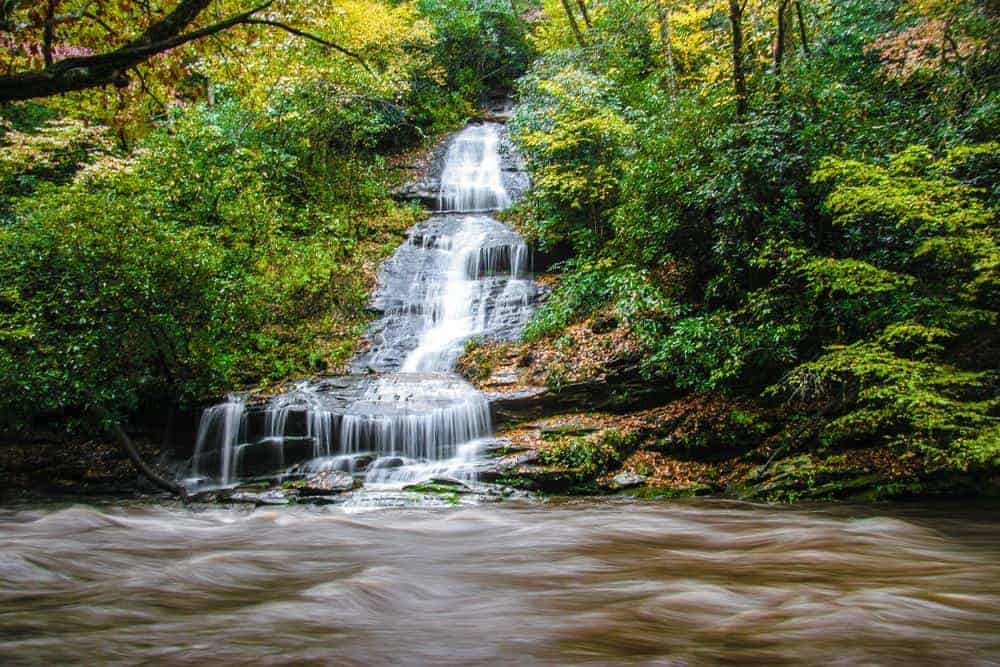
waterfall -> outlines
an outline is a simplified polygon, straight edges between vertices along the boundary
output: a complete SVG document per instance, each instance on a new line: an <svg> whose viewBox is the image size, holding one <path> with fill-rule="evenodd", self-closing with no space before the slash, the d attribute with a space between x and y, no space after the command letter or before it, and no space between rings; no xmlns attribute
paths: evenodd
<svg viewBox="0 0 1000 667"><path fill-rule="evenodd" d="M535 296L528 247L519 235L489 214L510 204L512 198L505 187L498 126L492 124L471 125L453 137L444 158L437 212L411 230L409 238L382 267L375 302L383 314L369 332L369 348L358 355L353 367L359 374L356 391L346 398L320 383L304 382L249 411L244 402L233 400L205 411L199 431L196 466L209 439L217 443L220 453L218 483L229 484L241 477L271 469L305 473L334 468L364 475L366 484L399 484L442 475L475 480L480 451L493 433L487 399L452 371L468 340L477 336L500 340L515 339L530 315Z"/></svg>
<svg viewBox="0 0 1000 667"><path fill-rule="evenodd" d="M439 290L426 295L422 307L416 310L421 314L421 333L416 347L402 362L401 372L446 372L452 369L467 340L474 335L489 333L507 283L525 277L528 251L525 243L492 218L475 215L461 218L459 229L449 241L448 264ZM472 201L478 196L465 195Z"/></svg>
<svg viewBox="0 0 1000 667"><path fill-rule="evenodd" d="M373 451L382 456L397 456L417 460L423 459L438 460L455 457L457 445L488 435L491 427L488 401L480 394L455 376L388 375L373 382L362 399L350 407L342 419L341 444L346 453Z"/></svg>
<svg viewBox="0 0 1000 667"><path fill-rule="evenodd" d="M245 399L241 396L232 394L227 397L227 401L204 411L200 421L193 460L193 471L196 476L202 473L202 459L209 455L205 448L209 438L213 437L218 446L216 453L219 459L219 479L221 484L227 485L233 477L239 443L245 432L246 414Z"/></svg>
<svg viewBox="0 0 1000 667"><path fill-rule="evenodd" d="M500 158L498 150L499 138L495 128L490 125L469 126L452 140L446 155L444 169L441 176L441 189L437 205L440 212L483 212L500 210L510 204L510 197L502 184Z"/></svg>

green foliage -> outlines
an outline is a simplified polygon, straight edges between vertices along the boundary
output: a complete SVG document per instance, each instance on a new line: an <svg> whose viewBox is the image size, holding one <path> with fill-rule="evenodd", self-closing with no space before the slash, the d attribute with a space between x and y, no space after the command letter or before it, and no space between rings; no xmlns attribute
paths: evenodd
<svg viewBox="0 0 1000 667"><path fill-rule="evenodd" d="M533 198L537 203L541 219L535 235L549 242L569 240L582 249L591 248L608 235L602 214L617 201L618 185L632 130L617 106L612 79L564 64L565 53L535 63L531 73L519 82L518 90L521 102L512 125L514 134L531 168L534 181Z"/></svg>
<svg viewBox="0 0 1000 667"><path fill-rule="evenodd" d="M51 182L66 182L85 163L114 152L113 145L105 128L87 124L77 120L60 118L40 118L37 123L15 117L20 123L10 122L0 118L0 204L0 217L8 215L14 198L31 194L40 183ZM17 125L28 126L18 130Z"/></svg>
<svg viewBox="0 0 1000 667"><path fill-rule="evenodd" d="M934 2L852 2L827 4L806 20L807 44L796 29L787 38L780 76L774 66L775 16L765 3L747 3L744 23L749 110L737 118L733 97L729 19L717 3L671 3L671 58L664 52L655 4L608 0L594 6L584 48L574 47L558 5L545 6L550 24L537 30L537 43L548 47L522 82L515 130L539 187L521 211L521 228L547 244L569 243L577 254L562 265L562 281L528 327L527 338L558 337L565 327L609 306L625 318L644 347L643 368L648 375L688 390L721 392L786 402L786 410L820 416L815 445L834 447L881 443L951 468L995 464L1000 356L996 333L998 293L997 203L1000 150L988 128L997 128L995 27L981 9Z"/></svg>
<svg viewBox="0 0 1000 667"><path fill-rule="evenodd" d="M0 274L6 287L0 315L0 367L3 379L2 414L9 417L58 413L66 409L76 414L97 407L128 411L137 408L140 397L180 388L189 395L205 390L208 378L228 376L236 359L232 355L233 341L260 319L249 305L254 295L243 288L236 273L226 265L225 254L196 232L177 226L153 226L136 213L125 192L87 194L81 186L63 190L43 189L46 207L24 207L16 225L4 231L0 254ZM115 185L124 189L136 184L130 174Z"/></svg>
<svg viewBox="0 0 1000 667"><path fill-rule="evenodd" d="M587 479L595 477L612 469L621 462L626 443L619 432L612 430L607 430L581 437L561 438L551 443L539 452L539 459L543 464L571 468L580 478Z"/></svg>
<svg viewBox="0 0 1000 667"><path fill-rule="evenodd" d="M385 154L415 148L424 138L461 123L480 93L519 74L528 56L523 27L509 3L393 2L346 0L324 3L283 2L268 16L335 42L362 56L368 68L342 53L267 26L239 26L211 41L197 41L148 62L124 87L5 107L0 116L0 414L4 426L25 426L44 418L58 428L104 411L120 419L147 407L200 401L244 384L278 382L303 374L337 370L349 357L370 316L365 308L378 261L394 248L420 212L394 203L388 195L394 177ZM72 18L60 26L55 41L101 52L120 41L114 33L133 34L150 16L132 3L105 3L93 10L109 29L98 29L90 17ZM11 52L13 67L41 67L19 43ZM18 18L29 43L42 33ZM220 12L244 10L223 2Z"/></svg>
<svg viewBox="0 0 1000 667"><path fill-rule="evenodd" d="M446 67L448 86L470 99L479 100L483 94L497 88L508 88L515 79L523 73L529 63L531 52L526 40L527 33L523 22L511 0L419 0L419 7L434 26L437 37L435 48L436 61Z"/></svg>
<svg viewBox="0 0 1000 667"><path fill-rule="evenodd" d="M577 318L586 317L605 304L613 304L617 314L630 324L642 325L644 318L676 312L676 306L656 290L646 272L638 267L630 265L620 266L607 258L591 262L570 262L563 267L568 271L566 277L529 323L524 333L525 340L531 341L560 331Z"/></svg>
<svg viewBox="0 0 1000 667"><path fill-rule="evenodd" d="M231 98L176 114L168 131L152 132L127 159L108 155L76 172L44 180L15 204L0 247L0 280L5 286L0 305L0 366L3 370L1 412L8 423L21 423L30 416L78 417L100 410L121 416L158 401L195 401L250 381L275 380L344 362L366 318L363 311L370 284L356 267L388 251L413 216L389 202L379 160L369 156L363 163L343 146L318 162L311 146L329 142L323 131L338 133L338 123L287 123L287 104L268 113L254 112ZM39 140L18 144L23 152L45 144Z"/></svg>

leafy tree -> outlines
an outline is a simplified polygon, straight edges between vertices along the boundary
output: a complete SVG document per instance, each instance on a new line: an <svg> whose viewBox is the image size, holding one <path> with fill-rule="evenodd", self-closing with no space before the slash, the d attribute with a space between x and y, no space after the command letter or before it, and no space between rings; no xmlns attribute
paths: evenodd
<svg viewBox="0 0 1000 667"><path fill-rule="evenodd" d="M995 127L995 12L986 5L940 2L756 3L689 2L662 4L609 0L589 6L592 24L576 44L563 6L551 2L532 39L543 53L522 82L515 130L538 185L517 214L525 231L550 243L569 241L576 255L561 265L562 281L526 331L529 338L558 337L565 326L608 307L617 312L643 346L644 372L682 389L761 397L822 425L812 446L845 447L882 442L902 456L920 455L928 466L995 466L997 405L996 272L997 147L989 130Z"/></svg>

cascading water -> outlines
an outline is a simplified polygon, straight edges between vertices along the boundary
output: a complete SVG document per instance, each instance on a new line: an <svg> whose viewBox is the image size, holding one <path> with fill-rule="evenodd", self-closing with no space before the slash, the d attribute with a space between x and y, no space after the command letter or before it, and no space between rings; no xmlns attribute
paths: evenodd
<svg viewBox="0 0 1000 667"><path fill-rule="evenodd" d="M452 140L447 153L445 167L442 173L438 207L440 212L487 212L499 210L510 204L510 198L502 183L501 163L498 148L499 138L495 128L490 125L469 126Z"/></svg>
<svg viewBox="0 0 1000 667"><path fill-rule="evenodd" d="M451 139L441 173L437 213L411 230L409 239L382 267L374 305L384 314L372 327L368 347L354 362L355 375L332 387L332 380L300 384L292 391L271 398L265 405L249 409L237 398L206 411L199 434L195 470L205 470L206 442L213 437L220 445L218 483L229 484L240 477L288 468L301 472L338 469L365 475L366 485L396 485L444 475L473 480L482 461L479 452L492 434L489 405L482 395L452 371L470 338L510 339L517 336L530 314L535 295L527 245L514 231L488 214L510 204L500 149L500 130L495 124L471 125Z"/></svg>
<svg viewBox="0 0 1000 667"><path fill-rule="evenodd" d="M201 417L193 460L193 469L196 477L205 466L204 459L214 454L218 456L219 482L226 486L234 476L238 447L245 437L246 415L246 407L244 398L234 394L229 396L225 402L205 410ZM206 451L206 445L211 437L218 445L217 449L211 453Z"/></svg>

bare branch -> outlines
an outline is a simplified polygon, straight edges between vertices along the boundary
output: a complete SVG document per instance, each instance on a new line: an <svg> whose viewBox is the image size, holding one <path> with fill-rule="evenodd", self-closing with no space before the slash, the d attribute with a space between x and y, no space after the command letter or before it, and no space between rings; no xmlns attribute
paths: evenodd
<svg viewBox="0 0 1000 667"><path fill-rule="evenodd" d="M260 19L250 18L242 22L246 24L271 26L278 28L296 36L310 40L335 50L357 61L369 74L373 73L366 61L360 55L337 44L298 29L281 22L265 19Z"/></svg>

